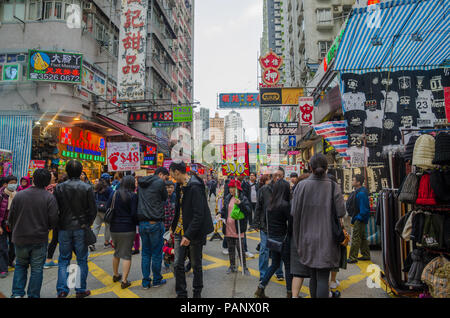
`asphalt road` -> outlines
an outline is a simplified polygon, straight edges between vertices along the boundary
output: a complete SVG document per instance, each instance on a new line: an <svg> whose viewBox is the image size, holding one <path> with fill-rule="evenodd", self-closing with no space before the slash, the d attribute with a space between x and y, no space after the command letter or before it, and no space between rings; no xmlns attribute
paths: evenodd
<svg viewBox="0 0 450 318"><path fill-rule="evenodd" d="M253 298L259 279L257 245L259 241L259 232L247 232L247 243L250 252L254 253L255 257L247 259L247 261L251 276L243 276L241 272L227 275L226 271L229 265L228 256L222 253L222 241L218 240L208 241L204 249L203 261L204 281L203 297L212 298ZM129 289L121 289L120 283L112 283L112 259L113 249L103 249L103 228L97 244L97 250L89 254L89 262L88 288L92 293L91 298L175 298L175 280L171 271L163 271L167 284L161 287L144 290L141 285L141 255L133 255L131 271L128 280L133 283ZM367 282L369 276L376 277L376 267L369 260L355 264L349 264L347 270L341 270L336 277L340 282L338 289L341 293L343 298L384 298L389 297L385 287L381 281L379 288ZM57 267L48 269L44 269L44 278L40 297L47 298L56 298ZM266 289L266 295L272 298L286 298L286 291L285 282L273 278ZM10 268L9 277L0 280L0 292L9 298L11 291L14 270ZM305 283L301 290L301 297L309 298L309 279L305 279ZM371 251L372 260L375 264L380 263L381 251ZM189 297L192 297L192 270L187 276L187 281ZM212 199L210 203L213 215L215 203ZM71 290L70 298L74 296L75 291ZM55 261L58 256L58 248L55 254Z"/></svg>

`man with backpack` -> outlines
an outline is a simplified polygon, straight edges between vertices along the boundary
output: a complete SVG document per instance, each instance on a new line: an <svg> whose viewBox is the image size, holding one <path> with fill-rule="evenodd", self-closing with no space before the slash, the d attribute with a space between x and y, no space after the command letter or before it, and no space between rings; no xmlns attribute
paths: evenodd
<svg viewBox="0 0 450 318"><path fill-rule="evenodd" d="M370 215L369 197L367 189L363 186L364 182L364 177L361 175L357 175L353 177L352 185L356 189L350 196L346 204L346 208L349 215L352 218L351 223L353 225L351 245L350 253L347 262L351 264L355 263L359 260L364 261L370 260L370 252L367 239L366 228ZM361 251L362 257L358 258L358 252Z"/></svg>

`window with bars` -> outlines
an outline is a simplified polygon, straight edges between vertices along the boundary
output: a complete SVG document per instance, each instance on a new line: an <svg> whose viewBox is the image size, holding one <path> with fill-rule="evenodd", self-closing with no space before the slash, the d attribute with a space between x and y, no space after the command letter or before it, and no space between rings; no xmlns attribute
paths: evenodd
<svg viewBox="0 0 450 318"><path fill-rule="evenodd" d="M317 9L316 13L317 19L317 24L321 25L324 24L329 24L333 23L332 17L332 13L331 8L324 8L320 9Z"/></svg>
<svg viewBox="0 0 450 318"><path fill-rule="evenodd" d="M320 41L318 42L319 54L319 59L323 59L326 55L330 48L332 44L332 42L330 41Z"/></svg>

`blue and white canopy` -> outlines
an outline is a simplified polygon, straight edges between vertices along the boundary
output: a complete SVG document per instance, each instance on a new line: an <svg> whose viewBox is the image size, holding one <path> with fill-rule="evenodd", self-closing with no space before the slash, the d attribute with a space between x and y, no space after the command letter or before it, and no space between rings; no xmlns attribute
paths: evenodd
<svg viewBox="0 0 450 318"><path fill-rule="evenodd" d="M336 58L335 70L344 73L363 73L377 71L384 71L415 70L420 69L424 70L450 66L450 0L394 0L362 8L353 9Z"/></svg>

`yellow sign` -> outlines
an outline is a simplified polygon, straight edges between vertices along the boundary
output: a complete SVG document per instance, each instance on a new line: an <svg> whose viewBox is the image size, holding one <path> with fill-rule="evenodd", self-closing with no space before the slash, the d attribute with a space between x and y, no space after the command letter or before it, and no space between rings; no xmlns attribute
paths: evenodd
<svg viewBox="0 0 450 318"><path fill-rule="evenodd" d="M163 165L164 157L163 153L158 153L157 156L157 165L158 167Z"/></svg>
<svg viewBox="0 0 450 318"><path fill-rule="evenodd" d="M285 105L298 105L299 101L299 97L305 96L304 95L303 88L282 88L282 104Z"/></svg>

